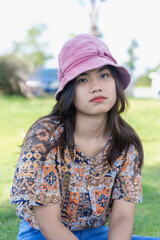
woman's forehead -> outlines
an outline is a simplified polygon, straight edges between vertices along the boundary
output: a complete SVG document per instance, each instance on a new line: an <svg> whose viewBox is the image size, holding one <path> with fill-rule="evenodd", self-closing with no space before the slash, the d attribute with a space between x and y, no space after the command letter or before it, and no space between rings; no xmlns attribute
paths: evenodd
<svg viewBox="0 0 160 240"><path fill-rule="evenodd" d="M105 66L95 69L90 70L82 73L79 75L77 76L81 76L84 75L82 76L86 75L85 76L89 74L91 72L95 71L96 72L100 72L107 69L108 71L109 69L109 68L106 64Z"/></svg>

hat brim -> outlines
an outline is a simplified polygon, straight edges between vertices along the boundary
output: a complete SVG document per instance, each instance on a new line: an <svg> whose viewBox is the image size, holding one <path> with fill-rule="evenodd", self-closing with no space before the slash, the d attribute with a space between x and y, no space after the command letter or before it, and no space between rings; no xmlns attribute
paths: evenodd
<svg viewBox="0 0 160 240"><path fill-rule="evenodd" d="M77 77L81 74L88 71L102 67L106 65L108 65L112 66L116 68L119 74L120 81L122 82L123 87L124 91L128 86L131 80L131 78L130 74L127 69L122 66L110 61L110 60L104 57L95 56L91 58L84 61L80 63L74 67L69 70L65 75L62 82L62 79L59 86L59 87L56 93L55 94L55 98L57 101L58 95L62 90L63 90L67 83L71 81Z"/></svg>

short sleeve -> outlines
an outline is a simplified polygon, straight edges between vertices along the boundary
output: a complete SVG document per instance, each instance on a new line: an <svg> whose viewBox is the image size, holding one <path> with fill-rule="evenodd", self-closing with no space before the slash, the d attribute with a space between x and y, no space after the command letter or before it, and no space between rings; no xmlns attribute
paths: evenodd
<svg viewBox="0 0 160 240"><path fill-rule="evenodd" d="M114 186L113 190L112 199L121 199L125 200L129 202L138 203L142 202L142 180L141 169L139 166L139 156L138 152L132 144L129 149L125 160L120 168L120 169L116 177Z"/></svg>
<svg viewBox="0 0 160 240"><path fill-rule="evenodd" d="M45 204L54 204L60 201L59 184L56 159L56 149L48 150L49 146L54 143L54 138L49 128L45 124L39 123L31 128L26 136L24 144L22 148L18 163L16 169L11 190L11 203L14 204L33 206L37 206ZM48 151L48 154L45 153Z"/></svg>

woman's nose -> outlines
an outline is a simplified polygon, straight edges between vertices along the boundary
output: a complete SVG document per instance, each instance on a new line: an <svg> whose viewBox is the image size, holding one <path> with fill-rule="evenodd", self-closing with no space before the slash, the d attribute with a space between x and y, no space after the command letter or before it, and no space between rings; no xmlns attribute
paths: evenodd
<svg viewBox="0 0 160 240"><path fill-rule="evenodd" d="M102 88L99 81L96 79L92 81L91 84L90 92L92 93L102 91Z"/></svg>

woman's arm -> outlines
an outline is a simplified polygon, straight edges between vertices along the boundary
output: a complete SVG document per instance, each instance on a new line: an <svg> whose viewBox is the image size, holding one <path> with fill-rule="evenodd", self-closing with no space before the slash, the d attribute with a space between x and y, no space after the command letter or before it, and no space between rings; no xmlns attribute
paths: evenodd
<svg viewBox="0 0 160 240"><path fill-rule="evenodd" d="M58 205L42 206L34 207L34 212L41 232L46 239L47 240L69 240L67 239L73 240L77 240L77 237L68 229L67 229L61 221L61 214L59 205L57 204Z"/></svg>
<svg viewBox="0 0 160 240"><path fill-rule="evenodd" d="M112 211L110 224L109 229L109 233L108 240L130 240L132 235L134 222L134 204L123 200L114 200Z"/></svg>

